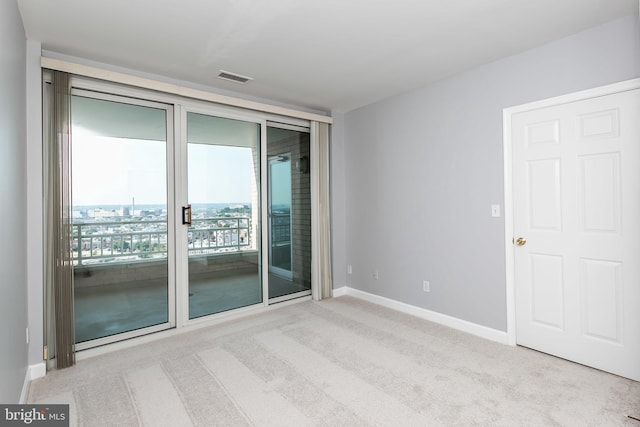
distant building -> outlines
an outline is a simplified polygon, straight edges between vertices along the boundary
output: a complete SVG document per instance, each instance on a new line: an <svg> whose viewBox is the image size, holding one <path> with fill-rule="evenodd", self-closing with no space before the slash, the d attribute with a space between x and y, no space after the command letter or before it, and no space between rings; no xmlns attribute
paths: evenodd
<svg viewBox="0 0 640 427"><path fill-rule="evenodd" d="M95 208L97 209L89 210L89 216L94 218L95 219L111 218L113 217L120 216L120 212L113 209L111 210L100 208Z"/></svg>

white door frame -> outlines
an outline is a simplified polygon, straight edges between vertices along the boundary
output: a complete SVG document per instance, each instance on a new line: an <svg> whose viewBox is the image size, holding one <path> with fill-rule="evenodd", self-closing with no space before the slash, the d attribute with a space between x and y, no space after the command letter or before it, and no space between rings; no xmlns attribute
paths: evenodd
<svg viewBox="0 0 640 427"><path fill-rule="evenodd" d="M628 91L640 88L640 78L577 92L508 108L503 109L503 142L504 164L504 201L505 223L505 266L506 286L507 344L514 346L517 345L516 328L515 293L514 245L512 241L514 236L513 199L513 151L511 135L511 120L513 115L532 110L550 107L607 95Z"/></svg>

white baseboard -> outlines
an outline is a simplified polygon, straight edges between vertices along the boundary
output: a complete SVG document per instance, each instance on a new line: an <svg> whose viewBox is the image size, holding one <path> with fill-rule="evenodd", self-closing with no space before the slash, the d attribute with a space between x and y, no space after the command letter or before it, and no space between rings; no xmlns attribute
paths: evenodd
<svg viewBox="0 0 640 427"><path fill-rule="evenodd" d="M30 376L29 367L26 372L24 380L23 385L18 403L23 404L27 403L27 399L29 391L30 385Z"/></svg>
<svg viewBox="0 0 640 427"><path fill-rule="evenodd" d="M29 366L28 371L30 379L31 380L33 380L47 376L46 375L46 364L44 361L39 363L32 365Z"/></svg>
<svg viewBox="0 0 640 427"><path fill-rule="evenodd" d="M332 291L332 296L334 297L338 297L342 296L347 295L347 286L341 286L343 287L335 288Z"/></svg>
<svg viewBox="0 0 640 427"><path fill-rule="evenodd" d="M333 290L333 296L338 297L348 295L376 304L408 314L461 331L489 340L504 344L508 344L508 337L506 332L487 327L457 318L439 313L373 294L345 286Z"/></svg>
<svg viewBox="0 0 640 427"><path fill-rule="evenodd" d="M25 404L27 400L30 386L30 382L35 379L43 377L46 375L46 366L45 362L41 362L33 365L28 366L25 376L21 393L19 401L20 404Z"/></svg>

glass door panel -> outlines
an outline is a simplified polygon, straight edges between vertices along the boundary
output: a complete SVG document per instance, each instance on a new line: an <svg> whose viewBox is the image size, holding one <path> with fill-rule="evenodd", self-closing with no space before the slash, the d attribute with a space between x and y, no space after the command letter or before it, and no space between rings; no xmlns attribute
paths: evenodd
<svg viewBox="0 0 640 427"><path fill-rule="evenodd" d="M169 106L80 91L72 96L72 245L74 268L74 314L76 343L90 343L79 347L89 347L149 332L170 327L173 321L172 296L169 286L168 263L167 145Z"/></svg>
<svg viewBox="0 0 640 427"><path fill-rule="evenodd" d="M309 165L310 153L310 135L308 131L268 126L267 131L268 182L269 194L268 207L269 219L268 223L269 231L269 299L278 301L291 297L309 295L311 290L311 185Z"/></svg>
<svg viewBox="0 0 640 427"><path fill-rule="evenodd" d="M260 124L189 112L186 117L187 125L187 163L188 199L191 206L191 224L188 229L188 254L189 318L192 319L238 308L261 303L262 297L260 235Z"/></svg>

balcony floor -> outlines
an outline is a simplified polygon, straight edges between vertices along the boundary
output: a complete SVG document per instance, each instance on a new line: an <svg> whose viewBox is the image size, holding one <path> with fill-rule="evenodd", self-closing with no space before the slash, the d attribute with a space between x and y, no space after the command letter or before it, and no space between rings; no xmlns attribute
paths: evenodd
<svg viewBox="0 0 640 427"><path fill-rule="evenodd" d="M166 279L152 279L98 286L76 286L74 308L76 342L82 342L167 322L167 290ZM190 317L194 318L259 303L262 301L262 289L256 272L243 269L218 273L213 277L195 277L190 281L189 302ZM269 273L270 298L286 295L310 289L308 287Z"/></svg>

